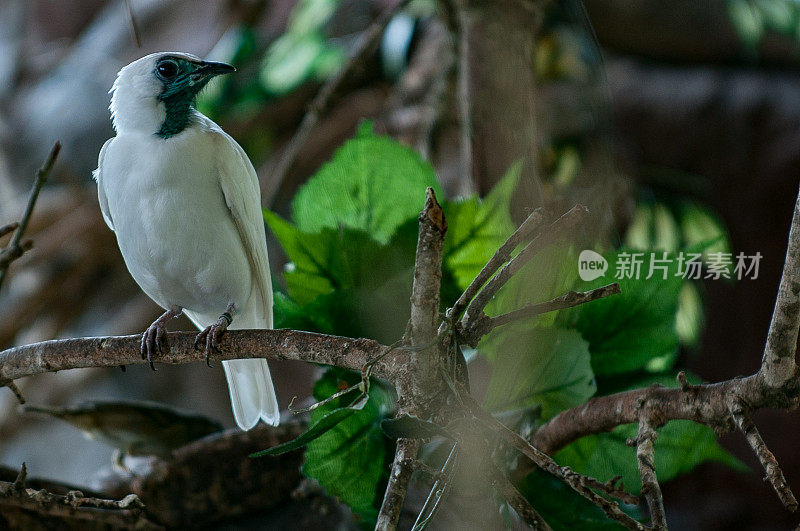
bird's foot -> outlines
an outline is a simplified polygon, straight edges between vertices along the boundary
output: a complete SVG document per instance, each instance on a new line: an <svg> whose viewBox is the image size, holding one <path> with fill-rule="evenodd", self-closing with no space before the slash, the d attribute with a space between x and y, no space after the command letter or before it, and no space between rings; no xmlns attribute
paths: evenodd
<svg viewBox="0 0 800 531"><path fill-rule="evenodd" d="M181 315L182 309L174 308L166 312L150 325L146 331L142 334L141 347L141 351L142 359L147 360L152 370L156 370L152 360L154 355L160 355L169 350L169 348L166 337L166 323L170 320Z"/></svg>
<svg viewBox="0 0 800 531"><path fill-rule="evenodd" d="M218 347L220 339L229 326L232 322L232 315L228 312L224 312L215 323L207 327L196 336L194 344L194 349L199 350L204 344L206 366L211 367L210 358L212 351L219 353L220 351Z"/></svg>

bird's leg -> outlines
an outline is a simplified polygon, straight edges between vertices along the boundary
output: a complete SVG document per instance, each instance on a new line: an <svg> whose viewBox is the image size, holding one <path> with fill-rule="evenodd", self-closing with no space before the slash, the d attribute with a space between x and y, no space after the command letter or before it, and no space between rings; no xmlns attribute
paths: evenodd
<svg viewBox="0 0 800 531"><path fill-rule="evenodd" d="M182 314L182 308L178 307L172 307L154 321L142 335L141 346L141 351L142 359L146 359L149 362L151 369L156 371L152 360L153 355L162 353L168 349L166 337L166 323Z"/></svg>
<svg viewBox="0 0 800 531"><path fill-rule="evenodd" d="M207 327L196 336L194 344L195 349L200 349L201 345L205 344L205 358L207 366L211 368L210 361L210 355L212 351L219 352L218 344L219 340L233 320L233 315L235 308L235 304L230 304L227 309L214 324Z"/></svg>

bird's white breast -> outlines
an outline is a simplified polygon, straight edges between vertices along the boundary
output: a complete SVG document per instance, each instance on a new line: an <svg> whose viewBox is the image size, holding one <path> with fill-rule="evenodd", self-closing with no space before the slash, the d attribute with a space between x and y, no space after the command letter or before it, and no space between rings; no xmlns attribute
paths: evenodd
<svg viewBox="0 0 800 531"><path fill-rule="evenodd" d="M135 133L120 133L109 145L102 162L102 181L108 201L108 209L123 257L134 279L150 297L163 307L177 306L197 312L220 315L230 303L243 305L249 296L252 281L249 263L220 186L218 170L218 154L212 134L196 125L167 140L151 134Z"/></svg>

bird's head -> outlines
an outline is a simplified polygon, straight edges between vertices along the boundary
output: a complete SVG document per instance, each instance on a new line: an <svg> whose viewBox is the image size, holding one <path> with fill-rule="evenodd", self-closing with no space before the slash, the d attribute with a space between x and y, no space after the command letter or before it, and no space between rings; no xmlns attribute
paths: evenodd
<svg viewBox="0 0 800 531"><path fill-rule="evenodd" d="M110 109L115 128L119 132L130 130L155 134L165 139L182 132L190 123L195 99L202 88L215 76L235 71L234 67L224 63L204 61L194 55L176 52L159 52L144 57L133 62L121 69L111 90L112 94Z"/></svg>

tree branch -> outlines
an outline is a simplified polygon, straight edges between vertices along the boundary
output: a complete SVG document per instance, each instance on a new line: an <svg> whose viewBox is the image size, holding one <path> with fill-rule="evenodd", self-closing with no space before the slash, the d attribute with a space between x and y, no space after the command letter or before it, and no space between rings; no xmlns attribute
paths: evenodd
<svg viewBox="0 0 800 531"><path fill-rule="evenodd" d="M384 352L386 348L374 340L356 339L283 329L277 330L228 330L221 341L220 352L211 354L213 360L261 358L302 361L336 366L360 371L367 362ZM146 363L141 357L140 348L141 334L133 335L54 340L10 348L0 352L0 385L30 375L77 368L106 367ZM155 357L154 361L160 363L179 364L206 360L203 352L195 350L193 344L197 332L171 332L167 334L169 351ZM377 362L371 372L376 376L392 381L408 361L408 352L396 348L392 353Z"/></svg>
<svg viewBox="0 0 800 531"><path fill-rule="evenodd" d="M769 481L784 506L790 511L795 512L798 508L798 503L788 484L780 467L773 453L768 449L759 432L747 413L739 404L731 406L730 410L733 420L759 459L766 475L765 480Z"/></svg>
<svg viewBox="0 0 800 531"><path fill-rule="evenodd" d="M0 288L1 288L7 273L8 268L12 262L22 256L23 253L31 248L31 242L26 242L21 244L21 240L26 230L32 214L37 198L42 187L45 183L60 151L61 147L60 142L56 142L50 152L44 163L36 173L34 181L25 210L21 219L15 226L16 231L13 235L8 245L0 253ZM3 234L5 234L13 224L3 227Z"/></svg>
<svg viewBox="0 0 800 531"><path fill-rule="evenodd" d="M469 329L482 314L485 307L501 288L540 251L558 240L564 232L578 223L589 213L585 206L577 205L556 220L544 231L534 239L517 255L513 258L494 276L486 284L469 304L461 322L462 329Z"/></svg>
<svg viewBox="0 0 800 531"><path fill-rule="evenodd" d="M518 245L529 236L539 230L544 220L544 216L541 207L529 215L515 231L497 250L461 295L454 305L447 312L448 317L454 320L458 320L470 301L477 295L479 291L501 266L511 258L511 254Z"/></svg>
<svg viewBox="0 0 800 531"><path fill-rule="evenodd" d="M551 527L547 523L514 486L505 475L494 463L490 463L487 467L486 477L488 482L513 509L528 526L535 530L550 531Z"/></svg>
<svg viewBox="0 0 800 531"><path fill-rule="evenodd" d="M429 406L440 403L436 399L445 389L442 377L442 358L435 340L439 321L439 306L441 283L441 269L443 244L447 226L443 211L436 198L432 188L427 188L425 205L419 217L419 232L415 260L409 327L410 341L414 347L426 347L413 351L408 364L395 380L399 399L399 412L428 418L436 411ZM376 530L392 530L396 528L413 469L408 464L409 460L416 458L420 445L420 441L400 438L397 442L396 452L386 491L377 521Z"/></svg>
<svg viewBox="0 0 800 531"><path fill-rule="evenodd" d="M536 466L558 478L584 497L599 507L610 518L620 523L628 529L645 530L644 526L622 511L617 503L610 501L591 490L592 486L604 486L608 484L572 471L569 467L561 467L550 457L530 444L518 434L507 427L478 405L463 385L456 383L460 398L468 411L487 427L499 435L502 440L522 453L532 461Z"/></svg>
<svg viewBox="0 0 800 531"><path fill-rule="evenodd" d="M396 529L402 509L413 469L409 464L409 460L416 459L420 446L420 440L402 438L397 440L397 444L395 456L390 473L389 482L387 486L375 529L381 531L392 530Z"/></svg>
<svg viewBox="0 0 800 531"><path fill-rule="evenodd" d="M768 333L759 375L771 388L779 388L790 380L797 378L797 367L795 361L795 353L800 325L800 195L798 195L791 224L785 260L775 306Z"/></svg>
<svg viewBox="0 0 800 531"><path fill-rule="evenodd" d="M515 321L526 319L550 312L580 305L621 292L618 282L584 292L578 292L572 291L546 302L535 304L529 304L522 308L494 317L483 316L476 321L472 328L461 333L459 338L466 344L476 346L480 338L491 332L494 328L508 324Z"/></svg>
<svg viewBox="0 0 800 531"><path fill-rule="evenodd" d="M40 519L55 518L64 526L64 521L74 522L74 528L80 527L78 522L91 522L96 525L101 523L113 528L131 528L147 530L163 528L147 519L143 514L144 503L134 494L130 494L119 500L85 497L81 491L70 491L66 495L54 494L43 489L39 490L25 487L26 469L24 463L18 477L14 482L0 481L0 506L5 521L17 522L21 527L34 522L41 523ZM30 513L37 515L32 517Z"/></svg>
<svg viewBox="0 0 800 531"><path fill-rule="evenodd" d="M648 415L647 409L643 406L637 437L635 441L637 449L636 453L639 473L641 478L642 492L647 502L651 518L651 529L660 531L666 530L667 526L662 493L657 480L654 458L654 444L657 434Z"/></svg>

